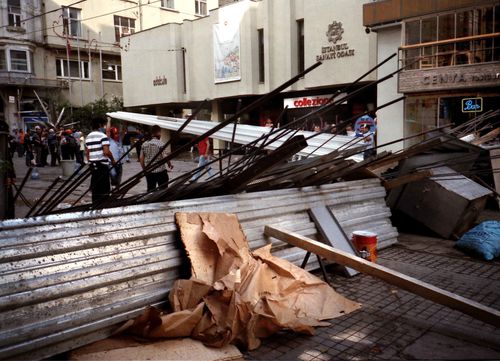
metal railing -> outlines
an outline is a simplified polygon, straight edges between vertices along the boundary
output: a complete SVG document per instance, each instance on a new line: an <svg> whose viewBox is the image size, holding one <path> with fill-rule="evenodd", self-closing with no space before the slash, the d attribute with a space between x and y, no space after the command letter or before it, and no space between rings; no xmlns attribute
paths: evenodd
<svg viewBox="0 0 500 361"><path fill-rule="evenodd" d="M27 73L19 73L4 71L0 71L0 85L7 86L5 85L26 86L36 87L55 88L68 88L67 80L57 79L53 79L39 78L35 77L31 74Z"/></svg>

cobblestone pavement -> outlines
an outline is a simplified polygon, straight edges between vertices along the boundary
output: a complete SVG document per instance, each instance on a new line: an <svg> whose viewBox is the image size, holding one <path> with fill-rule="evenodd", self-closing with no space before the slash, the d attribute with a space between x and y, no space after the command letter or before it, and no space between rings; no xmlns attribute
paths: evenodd
<svg viewBox="0 0 500 361"><path fill-rule="evenodd" d="M336 290L347 297L363 304L361 309L348 315L332 320L329 327L317 328L315 336L307 336L284 332L263 341L262 346L256 350L245 353L245 360L402 360L410 359L487 360L500 360L500 329L438 304L397 288L372 277L360 274L352 278L332 275L330 281ZM419 236L405 236L413 242L407 247L404 238L400 244L380 252L378 263L496 309L500 309L500 260L489 263L470 258L451 248L453 242L436 239L419 242ZM425 242L444 243L439 247L434 246L434 253L426 252Z"/></svg>

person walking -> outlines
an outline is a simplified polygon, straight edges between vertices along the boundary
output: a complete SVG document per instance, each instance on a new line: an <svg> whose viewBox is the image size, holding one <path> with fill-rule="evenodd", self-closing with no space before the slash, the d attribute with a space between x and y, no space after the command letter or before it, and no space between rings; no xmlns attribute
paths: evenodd
<svg viewBox="0 0 500 361"><path fill-rule="evenodd" d="M54 129L50 128L49 131L48 138L47 138L49 150L50 156L51 154L51 159L50 166L53 167L57 165L58 160L60 164L59 150L58 137Z"/></svg>
<svg viewBox="0 0 500 361"><path fill-rule="evenodd" d="M109 134L110 150L116 162L114 166L110 169L110 173L111 185L116 187L120 185L122 177L123 170L122 165L120 160L123 154L123 149L120 140L120 136L118 128L113 127L109 129Z"/></svg>
<svg viewBox="0 0 500 361"><path fill-rule="evenodd" d="M131 133L129 133L127 129L125 129L122 141L123 154L127 154L126 155L124 159L127 163L130 162L129 155L129 151L131 147Z"/></svg>
<svg viewBox="0 0 500 361"><path fill-rule="evenodd" d="M35 133L32 135L31 140L32 150L35 154L34 155L35 159L35 163L36 167L41 166L42 160L42 151L43 147L42 140L42 129L40 126L36 126L35 129Z"/></svg>
<svg viewBox="0 0 500 361"><path fill-rule="evenodd" d="M168 155L165 149L162 154L157 157L156 156L165 145L160 139L161 137L161 128L155 124L152 128L152 139L144 142L142 146L142 151L140 154L139 160L142 168L144 170L150 165L152 160L156 157L154 164ZM169 160L166 165L163 164L147 172L145 176L147 183L147 191L150 192L157 188L166 188L169 180L167 169L167 164L170 170L174 169Z"/></svg>
<svg viewBox="0 0 500 361"><path fill-rule="evenodd" d="M190 182L194 182L198 180L202 174L202 170L206 169L207 164L210 160L210 156L211 152L210 143L208 138L205 138L198 142L198 148L199 156L198 167L199 169L193 176L190 180ZM208 166L208 175L210 176L212 175L211 170L212 170L210 166Z"/></svg>
<svg viewBox="0 0 500 361"><path fill-rule="evenodd" d="M104 126L106 122L102 117L96 117L92 119L92 132L88 134L85 141L86 149L86 155L91 167L91 181L90 186L92 194L92 203L94 207L104 200L109 194L110 190L109 160L114 166L115 160L109 148L110 143L108 137L99 130Z"/></svg>
<svg viewBox="0 0 500 361"><path fill-rule="evenodd" d="M136 138L135 144L137 156L138 157L137 161L140 162L140 158L141 154L142 146L145 140L144 138L145 138L140 129L137 129L137 134L135 138Z"/></svg>

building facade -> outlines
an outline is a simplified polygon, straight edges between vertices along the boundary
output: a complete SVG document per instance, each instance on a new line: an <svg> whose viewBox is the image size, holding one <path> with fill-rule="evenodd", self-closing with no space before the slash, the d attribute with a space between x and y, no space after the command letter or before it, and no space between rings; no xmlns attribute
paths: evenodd
<svg viewBox="0 0 500 361"><path fill-rule="evenodd" d="M138 33L130 37L127 50L122 50L124 86L124 105L135 111L144 111L152 114L181 116L207 98L205 113L200 118L221 121L319 61L323 63L272 100L241 118L242 123L261 125L269 118L284 125L320 106L333 94L343 88L375 65L375 35L366 33L362 23L362 0L268 0L256 1L244 0L228 3L213 11L210 16L178 24L168 24ZM372 87L350 99L333 111L311 120L306 126L311 129L316 125L325 126L345 119L375 106L376 89ZM373 72L349 90L355 90L374 81L377 75Z"/></svg>
<svg viewBox="0 0 500 361"><path fill-rule="evenodd" d="M122 97L122 79L121 50L127 51L127 36L136 32L166 23L181 23L187 19L201 18L208 15L210 10L219 6L217 0L152 0L105 0L1 0L0 5L0 109L12 129L25 127L24 119L29 119L30 111L37 107L37 95L45 100L50 99L57 102L68 101L73 107L78 107L101 98Z"/></svg>
<svg viewBox="0 0 500 361"><path fill-rule="evenodd" d="M407 97L404 101L382 110L378 114L378 142L382 144L451 124L458 125L491 109L498 109L500 102L500 4L493 0L434 1L384 0L364 4L364 26L377 33L377 50L379 61L392 52L398 52L398 59L381 68L378 74L379 79L392 71L402 70L391 83L378 87L377 100L380 104L403 95ZM421 137L415 137L390 147L395 150L419 141Z"/></svg>

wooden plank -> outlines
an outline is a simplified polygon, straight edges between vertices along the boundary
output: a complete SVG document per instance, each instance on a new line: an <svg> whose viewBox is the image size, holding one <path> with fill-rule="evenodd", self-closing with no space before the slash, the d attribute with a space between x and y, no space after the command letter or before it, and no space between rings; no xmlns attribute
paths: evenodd
<svg viewBox="0 0 500 361"><path fill-rule="evenodd" d="M356 251L335 217L329 208L325 206L320 206L318 207L314 207L309 210L309 213L321 235L323 236L326 244L353 255L357 255ZM359 273L359 272L349 267L341 265L344 271L347 276L353 276Z"/></svg>
<svg viewBox="0 0 500 361"><path fill-rule="evenodd" d="M418 181L429 177L433 175L431 170L423 170L412 173L396 177L397 178L382 182L384 186L386 190L390 190L412 182Z"/></svg>
<svg viewBox="0 0 500 361"><path fill-rule="evenodd" d="M474 301L439 288L430 284L374 263L365 260L295 233L289 232L285 230L266 225L264 231L265 235L276 238L321 256L331 261L351 267L361 272L381 279L384 281L399 287L403 289L440 304L460 311L472 317L492 325L496 327L500 327L500 311L491 308Z"/></svg>

